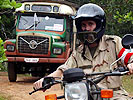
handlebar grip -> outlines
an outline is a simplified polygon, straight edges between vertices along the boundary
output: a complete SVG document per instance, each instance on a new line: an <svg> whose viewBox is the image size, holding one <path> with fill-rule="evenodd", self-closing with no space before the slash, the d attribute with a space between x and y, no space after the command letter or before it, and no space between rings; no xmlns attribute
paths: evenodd
<svg viewBox="0 0 133 100"><path fill-rule="evenodd" d="M58 96L57 99L62 99L66 97L64 96L63 94L62 96Z"/></svg>
<svg viewBox="0 0 133 100"><path fill-rule="evenodd" d="M44 77L42 84L42 87L46 87L44 88L47 89L51 88L51 86L54 82L56 80L52 77Z"/></svg>

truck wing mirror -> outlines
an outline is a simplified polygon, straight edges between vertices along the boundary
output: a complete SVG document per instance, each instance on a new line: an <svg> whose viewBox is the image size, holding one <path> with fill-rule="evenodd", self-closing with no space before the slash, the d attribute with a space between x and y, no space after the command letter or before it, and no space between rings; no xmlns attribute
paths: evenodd
<svg viewBox="0 0 133 100"><path fill-rule="evenodd" d="M122 41L122 46L127 49L133 48L133 35L131 34L127 34L123 36Z"/></svg>

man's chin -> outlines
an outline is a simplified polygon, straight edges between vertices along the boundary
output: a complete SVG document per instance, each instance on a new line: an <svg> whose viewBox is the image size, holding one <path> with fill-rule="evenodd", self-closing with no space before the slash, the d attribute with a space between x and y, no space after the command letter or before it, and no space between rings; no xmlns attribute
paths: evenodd
<svg viewBox="0 0 133 100"><path fill-rule="evenodd" d="M89 43L89 47L93 48L98 46L98 43L95 42L90 44Z"/></svg>

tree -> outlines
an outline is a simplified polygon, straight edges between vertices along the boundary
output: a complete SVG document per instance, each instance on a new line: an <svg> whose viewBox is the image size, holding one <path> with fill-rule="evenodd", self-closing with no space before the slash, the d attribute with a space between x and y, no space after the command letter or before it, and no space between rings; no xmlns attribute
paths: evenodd
<svg viewBox="0 0 133 100"><path fill-rule="evenodd" d="M123 36L123 35L128 33L133 34L133 1L131 0L71 0L73 1L69 0L65 0L67 1L71 1L70 2L76 3L80 6L86 3L93 3L97 4L103 8L106 14L106 18L107 22L106 27L107 25L106 29L106 33L109 34L113 34L121 36Z"/></svg>
<svg viewBox="0 0 133 100"><path fill-rule="evenodd" d="M13 24L12 25L13 19L12 21L13 17L14 16L10 16L14 14L13 13L14 9L15 9L21 6L21 5L19 2L18 4L14 1L16 0L12 0L11 2L8 0L0 0L0 27L1 25L0 30L0 38L1 36L0 41L0 69L1 71L4 67L2 65L3 62L6 61L7 61L7 59L5 55L5 50L3 44L4 46L4 43L2 39L1 39L2 37L5 41L5 38L7 38L7 34L10 33L10 30Z"/></svg>
<svg viewBox="0 0 133 100"><path fill-rule="evenodd" d="M0 37L0 63L2 63L7 60L6 56L5 55L5 50L3 45L4 43L2 39Z"/></svg>
<svg viewBox="0 0 133 100"><path fill-rule="evenodd" d="M0 37L0 70L6 69L2 66L2 63L5 61L7 61L7 59L5 55L5 50L3 45L4 43L2 39Z"/></svg>
<svg viewBox="0 0 133 100"><path fill-rule="evenodd" d="M9 37L10 37L11 34L12 36L11 31L11 30L14 24L14 18L13 13L15 10L17 8L21 6L21 3L16 3L16 1L15 0L9 1L11 0L0 0L0 37L4 40Z"/></svg>

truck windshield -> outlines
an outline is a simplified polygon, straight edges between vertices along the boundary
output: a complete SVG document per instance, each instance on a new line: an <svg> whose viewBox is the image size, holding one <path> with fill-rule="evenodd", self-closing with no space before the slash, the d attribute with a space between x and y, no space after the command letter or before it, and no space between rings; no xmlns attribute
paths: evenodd
<svg viewBox="0 0 133 100"><path fill-rule="evenodd" d="M58 31L63 31L64 27L64 21L63 17L58 17L60 16L56 17L58 16L37 16L36 21L37 19L37 24L35 26L36 28L34 29L39 30L43 30ZM18 29L23 29L27 30L28 29L32 29L33 31L34 27L30 27L33 26L35 21L33 20L35 20L34 16L25 15L21 15L23 16L20 16L19 22Z"/></svg>

